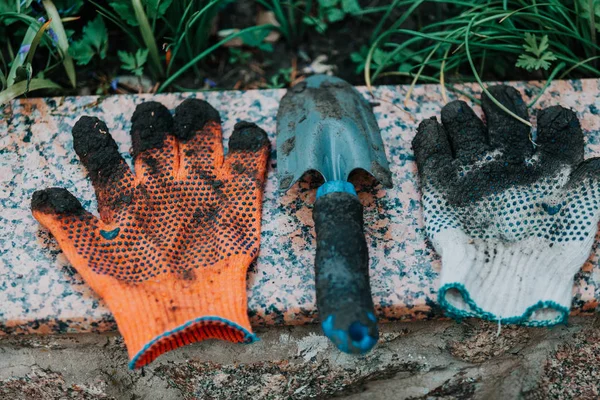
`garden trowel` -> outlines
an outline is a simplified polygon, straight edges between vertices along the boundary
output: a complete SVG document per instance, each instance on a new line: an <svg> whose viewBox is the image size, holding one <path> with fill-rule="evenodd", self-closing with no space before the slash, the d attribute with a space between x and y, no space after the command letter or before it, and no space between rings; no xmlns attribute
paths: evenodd
<svg viewBox="0 0 600 400"><path fill-rule="evenodd" d="M378 330L369 281L368 265L369 259L363 228L363 208L357 196L354 186L348 182L349 173L357 169L363 169L370 173L385 187L392 187L391 174L388 165L380 132L370 104L356 89L342 79L324 75L315 75L289 89L281 101L277 116L277 153L279 189L286 192L307 170L315 170L321 173L325 182L317 191L313 214L316 233L316 248L315 269L317 305L324 333L342 351L348 353L364 353L370 350L378 340Z"/></svg>

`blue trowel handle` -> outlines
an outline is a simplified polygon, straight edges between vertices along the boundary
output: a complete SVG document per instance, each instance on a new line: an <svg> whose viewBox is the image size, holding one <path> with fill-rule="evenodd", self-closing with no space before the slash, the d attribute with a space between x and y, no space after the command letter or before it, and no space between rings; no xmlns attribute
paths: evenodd
<svg viewBox="0 0 600 400"><path fill-rule="evenodd" d="M369 281L368 268L368 251L363 229L363 208L356 194L336 191L318 195L313 212L317 239L315 264L316 276L316 288L317 304L323 330L327 337L342 351L348 353L364 353L370 350L378 340L378 331Z"/></svg>

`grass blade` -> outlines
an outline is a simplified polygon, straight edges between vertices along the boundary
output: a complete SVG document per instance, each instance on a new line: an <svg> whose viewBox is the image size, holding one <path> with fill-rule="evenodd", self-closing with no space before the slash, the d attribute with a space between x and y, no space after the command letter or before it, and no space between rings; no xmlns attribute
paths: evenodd
<svg viewBox="0 0 600 400"><path fill-rule="evenodd" d="M33 79L29 82L29 86L27 81L22 81L15 84L0 93L0 105L4 105L13 99L34 90L47 89L63 89L58 85L50 80L44 79Z"/></svg>
<svg viewBox="0 0 600 400"><path fill-rule="evenodd" d="M50 25L52 20L51 19L42 25L42 26L38 31L33 39L31 43L30 48L27 54L26 63L31 63L33 60L34 55L37 48L41 40L43 35Z"/></svg>
<svg viewBox="0 0 600 400"><path fill-rule="evenodd" d="M97 12L108 20L112 22L128 35L134 43L136 47L141 48L142 44L136 36L128 26L120 21L117 15L116 15L109 10L99 4L93 0L87 0L97 8Z"/></svg>
<svg viewBox="0 0 600 400"><path fill-rule="evenodd" d="M448 83L443 83L444 86L454 92L464 96L468 98L476 104L480 104L480 100L474 96L467 92L459 89ZM406 72L394 71L389 72L381 73L380 77L389 76L399 76L414 77L414 74ZM431 76L421 75L420 79L427 82L442 84L441 80Z"/></svg>
<svg viewBox="0 0 600 400"><path fill-rule="evenodd" d="M440 46L441 46L442 42L439 42L435 47L428 55L425 60L421 63L421 65L417 73L413 79L405 97L404 104L406 105L417 82L425 67L428 63L432 56L436 53Z"/></svg>
<svg viewBox="0 0 600 400"><path fill-rule="evenodd" d="M63 26L60 16L55 6L51 0L41 0L48 15L49 19L52 19L51 26L57 37L58 41L57 45L61 53L63 60L63 65L73 89L76 87L76 75L73 60L69 53L69 45L66 33Z"/></svg>
<svg viewBox="0 0 600 400"><path fill-rule="evenodd" d="M30 26L32 25L41 26L41 23L34 18L30 16L24 14L20 14L15 12L2 12L4 13L0 13L0 20L5 19L12 19L21 21L25 23Z"/></svg>
<svg viewBox="0 0 600 400"><path fill-rule="evenodd" d="M162 85L158 88L157 93L161 93L163 91L177 79L181 75L190 68L222 45L235 38L250 32L256 31L264 29L275 29L276 27L270 23L265 25L256 26L243 29L225 38L214 45L208 48L199 54L187 63L176 72L165 80Z"/></svg>
<svg viewBox="0 0 600 400"><path fill-rule="evenodd" d="M528 104L528 108L529 108L533 107L546 90L547 88L552 82L554 78L558 73L559 71L563 69L566 65L564 62L560 62L554 69L549 77L546 81L545 84L536 97Z"/></svg>
<svg viewBox="0 0 600 400"><path fill-rule="evenodd" d="M471 29L477 17L473 17L466 30L465 35L465 47L467 58L471 67L472 72L475 78L482 89L490 99L496 105L505 112L517 120L530 127L532 127L532 124L524 119L515 114L498 101L496 98L494 98L484 85L476 69L473 61L471 56L470 49L469 37L471 32Z"/></svg>
<svg viewBox="0 0 600 400"><path fill-rule="evenodd" d="M586 63L600 59L600 56L594 56L581 61L575 64L565 71L559 78L559 80L565 78L569 73L583 65L587 64Z"/></svg>
<svg viewBox="0 0 600 400"><path fill-rule="evenodd" d="M448 46L444 54L442 63L440 69L440 82L441 86L442 98L445 105L448 101L446 92L445 81L445 71L446 63L450 49L450 46Z"/></svg>
<svg viewBox="0 0 600 400"><path fill-rule="evenodd" d="M146 14L142 5L141 0L131 0L137 20L139 24L141 34L144 42L149 51L150 57L152 61L152 66L159 78L164 76L164 71L161 63L157 45L155 40L153 31L152 30Z"/></svg>

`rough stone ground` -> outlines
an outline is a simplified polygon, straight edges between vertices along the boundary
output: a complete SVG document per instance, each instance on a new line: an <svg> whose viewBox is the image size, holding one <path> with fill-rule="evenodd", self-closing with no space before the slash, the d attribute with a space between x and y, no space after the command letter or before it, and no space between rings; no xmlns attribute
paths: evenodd
<svg viewBox="0 0 600 400"><path fill-rule="evenodd" d="M381 343L368 355L359 358L336 352L319 332L317 326L258 329L261 342L246 346L214 341L187 346L165 355L141 371L128 371L126 351L120 336L112 334L103 335L37 336L4 337L0 339L0 399L153 399L298 399L338 397L348 399L510 399L514 398L535 399L591 399L600 397L600 320L592 317L571 318L570 325L550 329L502 327L498 335L498 325L473 320L457 323L450 321L384 324Z"/></svg>

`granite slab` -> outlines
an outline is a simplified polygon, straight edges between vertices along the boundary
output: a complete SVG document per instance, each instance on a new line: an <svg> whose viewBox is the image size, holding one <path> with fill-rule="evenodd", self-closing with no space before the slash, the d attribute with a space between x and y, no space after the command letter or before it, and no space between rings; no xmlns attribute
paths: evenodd
<svg viewBox="0 0 600 400"><path fill-rule="evenodd" d="M1 110L0 131L0 334L104 331L116 329L110 312L70 265L49 233L34 220L29 209L31 195L37 189L55 186L66 187L81 200L85 208L96 214L96 199L90 182L72 147L71 127L81 115L97 116L106 122L122 153L130 164L130 118L137 103L149 100L160 101L172 110L186 97L204 98L222 113L225 145L235 123L241 120L254 121L264 128L275 144L275 118L279 100L285 90L263 90L185 93L21 99L13 101ZM365 226L370 255L370 273L376 309L382 321L437 318L443 315L435 303L440 260L425 239L420 202L415 179L416 169L410 144L418 124L422 119L437 115L444 104L440 85L417 85L409 101L404 105L404 98L409 86L379 86L373 90L376 114L393 174L394 188L385 190L365 174L358 174L353 178L365 209ZM254 325L311 323L316 320L313 265L315 242L311 213L319 178L308 175L284 195L278 194L275 176L276 154L272 151L264 200L261 250L256 263L251 266L248 277L249 311ZM600 80L554 81L534 108L539 108L559 103L578 112L585 133L587 157L600 155ZM599 250L596 243L591 256L575 278L573 314L594 312L600 298L600 279ZM538 95L544 82L514 82L527 101ZM479 95L479 86L472 84L458 86L464 92ZM457 98L456 94L448 93L449 100Z"/></svg>

